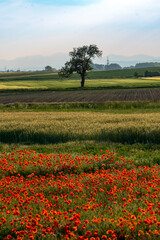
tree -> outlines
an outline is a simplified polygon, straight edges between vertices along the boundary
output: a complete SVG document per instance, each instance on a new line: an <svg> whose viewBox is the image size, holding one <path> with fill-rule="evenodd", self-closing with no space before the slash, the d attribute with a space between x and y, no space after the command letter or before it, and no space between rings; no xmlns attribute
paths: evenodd
<svg viewBox="0 0 160 240"><path fill-rule="evenodd" d="M139 75L137 71L135 72L134 73L134 77L138 78Z"/></svg>
<svg viewBox="0 0 160 240"><path fill-rule="evenodd" d="M46 73L47 72L51 72L53 70L51 66L47 65L45 68Z"/></svg>
<svg viewBox="0 0 160 240"><path fill-rule="evenodd" d="M92 60L95 56L99 57L102 56L102 51L100 51L96 45L92 45L88 46L85 46L77 48L74 48L72 52L69 53L69 54L71 58L69 62L68 60L65 64L65 66L60 69L59 76L62 77L69 77L73 72L77 72L81 77L81 87L84 87L85 79L86 74L87 76L87 71L90 70L92 70L91 63L92 65Z"/></svg>

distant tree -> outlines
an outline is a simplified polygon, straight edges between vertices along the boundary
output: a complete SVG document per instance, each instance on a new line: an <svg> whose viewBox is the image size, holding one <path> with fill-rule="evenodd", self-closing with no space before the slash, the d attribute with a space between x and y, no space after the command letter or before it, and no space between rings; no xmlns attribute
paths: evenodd
<svg viewBox="0 0 160 240"><path fill-rule="evenodd" d="M51 66L47 65L45 68L46 73L47 72L51 72L53 70Z"/></svg>
<svg viewBox="0 0 160 240"><path fill-rule="evenodd" d="M112 63L108 65L105 65L105 70L119 70L123 68L119 65L120 64L115 63Z"/></svg>
<svg viewBox="0 0 160 240"><path fill-rule="evenodd" d="M105 65L103 64L92 64L91 66L93 70L104 70L105 69Z"/></svg>
<svg viewBox="0 0 160 240"><path fill-rule="evenodd" d="M137 78L139 74L138 74L137 70L135 73L134 71L134 77L136 77Z"/></svg>
<svg viewBox="0 0 160 240"><path fill-rule="evenodd" d="M60 77L69 77L73 72L77 72L81 77L81 87L84 87L85 79L86 74L87 76L87 71L90 70L92 70L92 65L91 67L92 61L92 60L95 56L99 57L102 56L102 51L100 51L96 45L88 45L90 46L85 46L77 48L74 48L72 52L68 53L71 57L70 61L68 61L64 64L66 65L60 69L59 74Z"/></svg>
<svg viewBox="0 0 160 240"><path fill-rule="evenodd" d="M137 63L135 66L135 68L145 68L156 67L160 67L160 63L158 62L147 62L145 63Z"/></svg>
<svg viewBox="0 0 160 240"><path fill-rule="evenodd" d="M147 69L144 74L144 77L151 77L160 76L160 73L158 72L149 72Z"/></svg>
<svg viewBox="0 0 160 240"><path fill-rule="evenodd" d="M144 77L147 77L149 75L149 71L147 69L144 74Z"/></svg>

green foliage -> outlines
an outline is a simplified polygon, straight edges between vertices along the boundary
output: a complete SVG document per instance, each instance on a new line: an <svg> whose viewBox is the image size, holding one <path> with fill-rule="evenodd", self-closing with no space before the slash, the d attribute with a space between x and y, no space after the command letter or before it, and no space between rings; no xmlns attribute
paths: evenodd
<svg viewBox="0 0 160 240"><path fill-rule="evenodd" d="M134 75L136 77L138 77L138 72L135 72Z"/></svg>
<svg viewBox="0 0 160 240"><path fill-rule="evenodd" d="M45 71L47 72L51 72L56 70L55 69L48 65L45 67Z"/></svg>
<svg viewBox="0 0 160 240"><path fill-rule="evenodd" d="M160 63L158 62L145 62L143 63L137 63L135 66L135 68L148 68L153 67L151 68L156 67L160 67Z"/></svg>
<svg viewBox="0 0 160 240"><path fill-rule="evenodd" d="M100 51L96 45L91 45L89 46L85 46L77 48L74 48L72 52L69 53L70 57L71 57L70 61L68 61L66 62L64 67L62 67L59 73L59 76L62 77L69 77L73 72L77 72L81 77L82 81L81 82L81 87L84 87L85 77L87 73L86 71L88 71L92 69L91 65L92 63L92 58L96 57L95 56L99 57L102 55L102 51Z"/></svg>
<svg viewBox="0 0 160 240"><path fill-rule="evenodd" d="M119 114L134 113L151 113L160 112L160 105L159 101L155 102L145 101L137 101L133 102L125 101L107 101L109 102L93 103L95 102L89 103L85 102L79 103L81 102L65 103L67 102L61 103L41 103L43 104L37 103L21 103L1 104L0 107L0 111L3 112L56 112L83 112L81 111L90 112L102 112Z"/></svg>

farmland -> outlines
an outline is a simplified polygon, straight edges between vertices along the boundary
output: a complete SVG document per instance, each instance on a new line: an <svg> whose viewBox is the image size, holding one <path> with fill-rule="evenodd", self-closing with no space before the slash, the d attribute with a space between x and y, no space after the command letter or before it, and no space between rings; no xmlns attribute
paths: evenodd
<svg viewBox="0 0 160 240"><path fill-rule="evenodd" d="M0 220L0 239L60 239L123 240L159 239L160 213L159 197L160 191L159 185L160 175L160 78L133 78L134 70L121 70L117 71L90 72L86 81L85 89L80 89L80 80L76 74L70 80L62 80L57 78L57 74L35 73L12 73L0 74ZM141 68L138 73L145 72Z"/></svg>
<svg viewBox="0 0 160 240"><path fill-rule="evenodd" d="M18 113L14 112L14 119L12 119L13 113L1 112L0 127L0 141L8 143L24 143L28 142L45 144L50 143L54 143L85 140L107 141L132 144L137 142L140 143L145 143L158 144L160 140L160 113L136 114L115 114L92 112L53 112L49 113L33 112L22 112Z"/></svg>
<svg viewBox="0 0 160 240"><path fill-rule="evenodd" d="M121 79L128 78L133 78L135 72L138 72L139 75L144 75L145 71L154 72L160 72L160 67L151 67L149 68L131 69L112 70L108 71L92 71L88 72L87 77L89 79L110 79L117 78ZM3 80L11 79L14 80L28 80L39 79L43 80L48 79L57 79L57 73L47 73L43 71L39 71L41 72L23 72L5 73L0 73L0 78ZM79 79L79 75L78 74L74 74L69 78L72 79Z"/></svg>
<svg viewBox="0 0 160 240"><path fill-rule="evenodd" d="M63 90L68 89L73 90L80 89L80 79L68 79L66 80L58 79L57 75L48 75L51 77L50 79L47 74L44 80L41 76L32 77L25 77L17 79L8 78L6 79L0 79L0 90L53 90ZM149 78L128 78L120 79L116 78L110 79L86 79L85 84L85 89L114 89L121 88L119 89L138 88L147 88L160 87L160 77L156 77L151 79Z"/></svg>
<svg viewBox="0 0 160 240"><path fill-rule="evenodd" d="M78 74L74 74L68 79L61 79L57 73L36 72L20 73L0 73L0 90L6 91L7 90L23 90L28 89L32 90L36 89L41 90L61 90L70 89L75 90L80 88L80 77ZM88 72L85 83L85 89L110 89L108 88L114 89L121 88L119 89L128 88L139 88L150 87L148 88L155 87L160 87L160 77L144 78L143 77L139 78L135 78L134 75L135 69L122 69L124 70L102 71L98 71ZM148 69L138 69L139 74L143 76L144 72ZM160 68L149 68L149 72L150 71L160 71Z"/></svg>
<svg viewBox="0 0 160 240"><path fill-rule="evenodd" d="M138 89L116 90L87 90L65 91L37 91L13 92L15 91L9 92L1 92L0 95L0 104L21 103L75 103L101 103L117 101L122 101L131 102L144 101L142 102L149 101L160 101L160 89L150 88L152 89Z"/></svg>

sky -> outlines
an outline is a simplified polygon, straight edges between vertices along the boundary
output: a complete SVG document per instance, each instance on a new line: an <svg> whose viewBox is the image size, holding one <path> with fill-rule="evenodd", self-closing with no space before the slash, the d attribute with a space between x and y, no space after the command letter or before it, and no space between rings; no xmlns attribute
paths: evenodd
<svg viewBox="0 0 160 240"><path fill-rule="evenodd" d="M141 54L160 57L160 0L71 0L0 0L0 59L4 59L9 60L20 57L37 55L48 56L57 53L67 53L78 47L85 45L95 44L103 51L103 55L115 54L120 55L129 56Z"/></svg>

